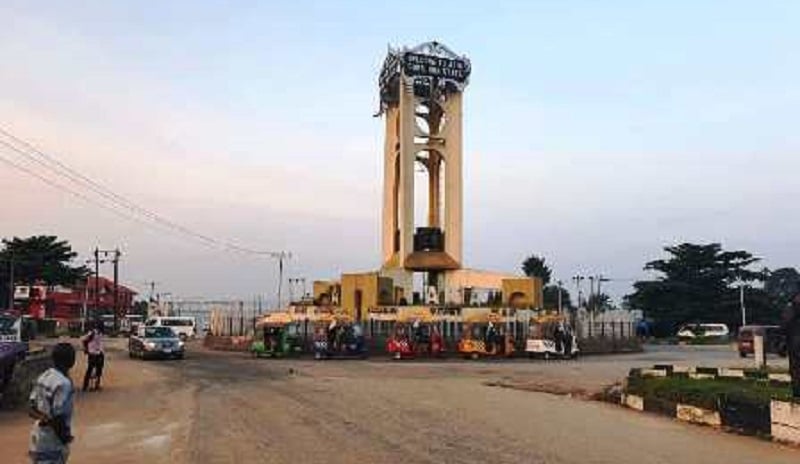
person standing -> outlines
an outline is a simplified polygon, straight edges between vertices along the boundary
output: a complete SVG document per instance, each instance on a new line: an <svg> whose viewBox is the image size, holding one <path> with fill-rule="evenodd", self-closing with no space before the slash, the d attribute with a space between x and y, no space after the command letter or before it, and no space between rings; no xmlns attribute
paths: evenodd
<svg viewBox="0 0 800 464"><path fill-rule="evenodd" d="M792 392L792 396L797 399L800 399L800 292L793 299L790 305L784 313L782 327L786 337L787 352L789 359L789 369L791 378Z"/></svg>
<svg viewBox="0 0 800 464"><path fill-rule="evenodd" d="M68 343L58 343L52 350L52 360L54 365L39 376L34 384L29 398L30 410L30 416L36 420L32 428L29 449L30 462L37 464L65 464L69 456L69 445L72 441L71 426L73 407L74 390L72 381L69 375L69 370L75 365L75 349Z"/></svg>
<svg viewBox="0 0 800 464"><path fill-rule="evenodd" d="M87 391L90 386L90 381L94 378L94 390L101 390L101 378L103 373L104 363L103 335L102 332L102 321L98 321L95 325L82 339L84 349L88 357L87 363L87 367L83 383L83 391Z"/></svg>

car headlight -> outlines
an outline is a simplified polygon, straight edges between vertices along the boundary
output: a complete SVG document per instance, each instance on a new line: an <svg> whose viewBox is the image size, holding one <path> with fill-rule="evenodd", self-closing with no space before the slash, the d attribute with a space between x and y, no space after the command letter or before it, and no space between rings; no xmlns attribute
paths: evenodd
<svg viewBox="0 0 800 464"><path fill-rule="evenodd" d="M156 348L156 343L152 342L146 342L145 345L147 348L152 349Z"/></svg>
<svg viewBox="0 0 800 464"><path fill-rule="evenodd" d="M178 347L179 347L183 348L185 344L183 341L178 341Z"/></svg>

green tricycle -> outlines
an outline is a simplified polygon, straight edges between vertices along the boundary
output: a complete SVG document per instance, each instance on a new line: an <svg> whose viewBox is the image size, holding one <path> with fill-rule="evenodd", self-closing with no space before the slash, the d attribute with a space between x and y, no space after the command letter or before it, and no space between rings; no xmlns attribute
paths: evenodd
<svg viewBox="0 0 800 464"><path fill-rule="evenodd" d="M250 350L253 357L281 357L302 352L302 341L300 336L299 325L289 313L270 313L257 323L256 328L256 337L251 346Z"/></svg>

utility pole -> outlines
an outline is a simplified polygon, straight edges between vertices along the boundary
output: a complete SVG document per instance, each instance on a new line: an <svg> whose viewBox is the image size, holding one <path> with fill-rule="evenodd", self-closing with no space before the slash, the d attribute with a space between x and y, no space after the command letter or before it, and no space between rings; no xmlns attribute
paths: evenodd
<svg viewBox="0 0 800 464"><path fill-rule="evenodd" d="M562 281L558 279L557 283L558 287L558 312L560 316L563 313L562 302Z"/></svg>
<svg viewBox="0 0 800 464"><path fill-rule="evenodd" d="M283 251L278 252L271 252L266 254L271 257L278 260L279 266L279 278L277 295L278 297L278 308L280 309L282 305L282 286L283 278L284 260L292 258L291 252Z"/></svg>
<svg viewBox="0 0 800 464"><path fill-rule="evenodd" d="M86 279L86 285L83 292L82 305L81 326L82 324L81 331L83 333L85 333L87 328L88 312L87 306L88 304L88 295L91 277L87 276Z"/></svg>
<svg viewBox="0 0 800 464"><path fill-rule="evenodd" d="M294 299L294 284L297 283L297 279L290 278L288 279L289 287L289 304L291 305Z"/></svg>
<svg viewBox="0 0 800 464"><path fill-rule="evenodd" d="M94 314L96 318L99 311L99 270L100 258L99 260L100 251L98 247L96 247L94 253L95 268L94 291Z"/></svg>
<svg viewBox="0 0 800 464"><path fill-rule="evenodd" d="M584 276L580 275L576 275L571 279L575 282L577 295L577 308L580 309L582 302L582 285L581 287L582 282L585 278Z"/></svg>
<svg viewBox="0 0 800 464"><path fill-rule="evenodd" d="M601 291L601 283L604 282L609 282L610 280L602 275L601 273L600 275L596 276L597 282L597 296L595 299L595 311L597 308L597 301L599 298L602 292Z"/></svg>
<svg viewBox="0 0 800 464"><path fill-rule="evenodd" d="M9 263L10 268L9 273L9 283L8 306L8 310L13 312L14 306L14 297L15 287L14 283L15 275L15 264L14 255L12 251L11 256Z"/></svg>
<svg viewBox="0 0 800 464"><path fill-rule="evenodd" d="M100 264L108 262L108 255L112 256L111 260L114 265L114 309L114 331L118 327L117 323L118 297L118 261L121 254L118 249L110 250L103 250L98 247L96 247L93 253L94 257L95 276L94 283L94 316L97 317L100 310L100 291L99 270ZM102 254L103 259L100 258Z"/></svg>
<svg viewBox="0 0 800 464"><path fill-rule="evenodd" d="M114 300L114 326L115 332L119 327L119 323L118 319L119 315L119 291L118 274L119 260L121 253L118 248L115 248L113 256L113 262L114 270L113 268L114 292L113 296Z"/></svg>

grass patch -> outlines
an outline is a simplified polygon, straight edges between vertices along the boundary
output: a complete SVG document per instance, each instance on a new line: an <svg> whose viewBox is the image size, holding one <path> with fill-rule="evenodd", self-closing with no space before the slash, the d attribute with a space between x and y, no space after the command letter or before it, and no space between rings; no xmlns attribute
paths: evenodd
<svg viewBox="0 0 800 464"><path fill-rule="evenodd" d="M628 381L628 393L670 402L688 404L704 408L718 410L725 404L733 401L767 407L772 399L791 400L791 391L789 386L771 384L768 382L750 379L693 379L678 377L652 378L648 377L630 377Z"/></svg>

